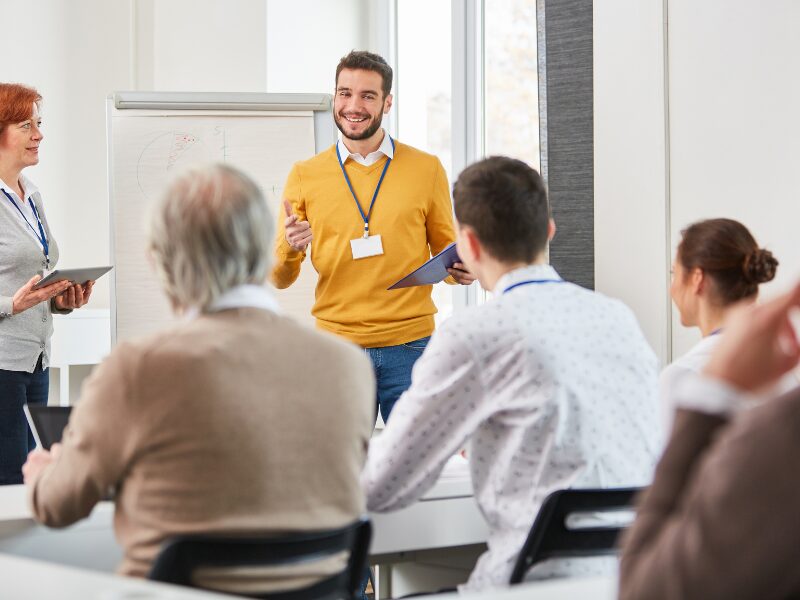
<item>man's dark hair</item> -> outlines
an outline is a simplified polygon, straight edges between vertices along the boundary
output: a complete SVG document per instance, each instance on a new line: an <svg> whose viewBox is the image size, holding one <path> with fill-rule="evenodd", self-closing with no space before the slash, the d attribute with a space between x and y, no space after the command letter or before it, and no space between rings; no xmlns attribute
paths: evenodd
<svg viewBox="0 0 800 600"><path fill-rule="evenodd" d="M460 224L471 226L480 241L495 259L505 262L531 262L546 248L549 217L549 208L544 183L538 172L520 160L499 156L493 156L472 164L460 174L454 186L454 205L456 217Z"/></svg>
<svg viewBox="0 0 800 600"><path fill-rule="evenodd" d="M340 72L344 69L361 69L376 72L382 76L382 90L384 98L391 92L393 77L393 71L384 58L377 54L366 51L359 51L353 50L342 58L337 66L336 72L335 85L338 86L338 79Z"/></svg>

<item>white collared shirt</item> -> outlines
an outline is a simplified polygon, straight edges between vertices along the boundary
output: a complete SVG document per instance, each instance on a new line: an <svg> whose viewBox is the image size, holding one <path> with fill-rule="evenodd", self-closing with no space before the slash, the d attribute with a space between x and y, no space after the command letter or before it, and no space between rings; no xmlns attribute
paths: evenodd
<svg viewBox="0 0 800 600"><path fill-rule="evenodd" d="M13 189L8 185L4 181L0 180L0 189L8 193L22 212L29 225L22 223L24 227L33 238L40 244L38 225L38 221L36 216L28 201L29 198L41 206L41 202L39 190L31 180L20 174L20 182L24 197L21 199ZM11 203L4 193L0 192L0 200L3 205L14 214L15 218L22 220L22 216L18 210Z"/></svg>
<svg viewBox="0 0 800 600"><path fill-rule="evenodd" d="M227 290L212 303L205 312L209 313L238 308L256 308L270 311L280 314L281 310L276 298L267 287L251 284L245 284ZM186 311L186 318L191 319L195 318L200 314L196 307L192 307Z"/></svg>
<svg viewBox="0 0 800 600"><path fill-rule="evenodd" d="M544 498L551 492L561 488L638 486L648 484L661 447L657 395L657 360L630 309L621 302L565 282L538 283L509 288L523 281L560 279L553 267L534 265L512 271L501 278L490 301L452 316L437 330L413 370L411 388L397 401L385 430L371 441L362 481L369 511L389 511L407 506L421 497L437 480L446 461L470 439L468 456L475 497L490 528L488 550L480 559L465 589L472 590L507 585L516 558Z"/></svg>
<svg viewBox="0 0 800 600"><path fill-rule="evenodd" d="M393 158L393 149L389 133L383 130L384 136L379 148L365 156L354 152L352 153L348 150L341 138L337 141L339 153L342 159L343 165L349 158L365 166L370 166L378 161L384 155L391 159Z"/></svg>

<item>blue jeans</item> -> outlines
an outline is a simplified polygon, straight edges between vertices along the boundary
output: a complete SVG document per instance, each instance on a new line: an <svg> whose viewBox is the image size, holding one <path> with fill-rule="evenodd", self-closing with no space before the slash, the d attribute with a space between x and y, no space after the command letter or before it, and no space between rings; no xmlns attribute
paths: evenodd
<svg viewBox="0 0 800 600"><path fill-rule="evenodd" d="M409 387L411 383L411 373L415 362L422 354L430 340L430 336L399 345L373 348L366 348L365 351L372 362L377 384L377 395L376 400L382 419L387 423L391 412L397 400Z"/></svg>
<svg viewBox="0 0 800 600"><path fill-rule="evenodd" d="M35 446L35 441L29 429L23 410L23 404L47 404L49 389L49 369L42 369L41 355L33 372L0 370L0 485L19 484L23 482L21 467L25 463L28 454Z"/></svg>
<svg viewBox="0 0 800 600"><path fill-rule="evenodd" d="M430 336L406 343L393 346L370 348L364 349L373 365L377 385L376 406L379 410L384 423L387 423L391 412L397 400L410 387L412 369L416 361L422 354L426 347ZM370 570L368 566L362 579L361 594L361 600L366 600L365 589L370 576Z"/></svg>

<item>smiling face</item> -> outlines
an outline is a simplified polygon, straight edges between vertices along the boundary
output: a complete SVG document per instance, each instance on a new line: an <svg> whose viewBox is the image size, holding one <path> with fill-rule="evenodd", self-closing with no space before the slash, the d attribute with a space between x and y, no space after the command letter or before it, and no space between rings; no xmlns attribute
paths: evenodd
<svg viewBox="0 0 800 600"><path fill-rule="evenodd" d="M43 138L41 131L41 120L37 105L33 102L31 117L24 121L7 125L0 136L0 160L14 169L21 170L26 167L38 164L39 160L39 145Z"/></svg>
<svg viewBox="0 0 800 600"><path fill-rule="evenodd" d="M333 110L335 123L344 136L351 140L363 140L371 138L380 128L383 114L388 113L392 102L392 95L383 96L382 88L383 78L378 72L361 69L343 69L338 77Z"/></svg>

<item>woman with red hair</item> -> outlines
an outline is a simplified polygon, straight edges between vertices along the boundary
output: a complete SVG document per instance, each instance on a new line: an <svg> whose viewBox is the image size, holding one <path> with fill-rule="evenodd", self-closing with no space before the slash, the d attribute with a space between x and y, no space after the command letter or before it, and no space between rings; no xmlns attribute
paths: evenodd
<svg viewBox="0 0 800 600"><path fill-rule="evenodd" d="M58 259L58 248L48 225L40 193L36 187L21 171L39 162L39 148L42 138L39 110L42 98L36 90L22 85L0 83L0 485L22 483L21 466L35 444L24 417L23 404L47 403L49 384L50 339L52 334L52 312L66 313L85 304L91 293L92 283L83 286L60 282L37 289L32 288L45 271L54 267Z"/></svg>

